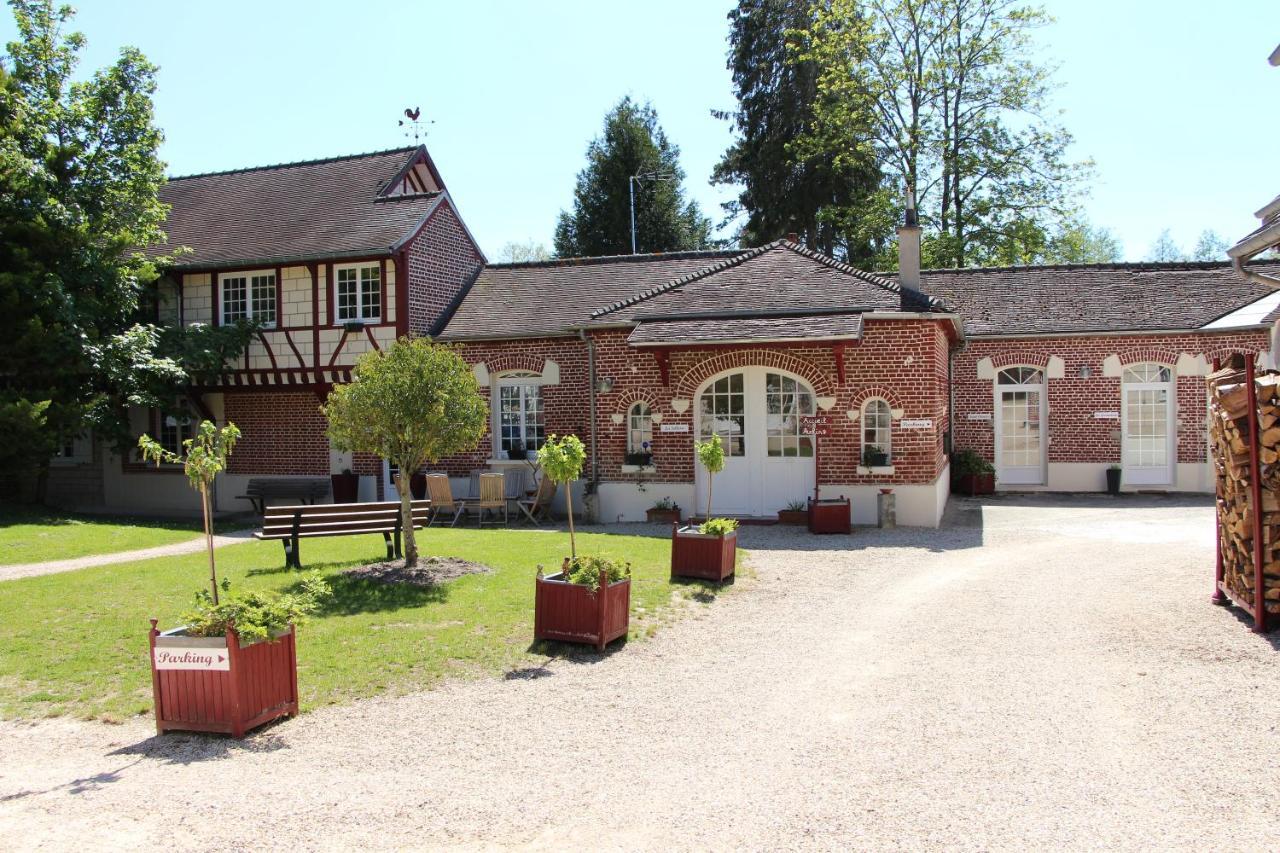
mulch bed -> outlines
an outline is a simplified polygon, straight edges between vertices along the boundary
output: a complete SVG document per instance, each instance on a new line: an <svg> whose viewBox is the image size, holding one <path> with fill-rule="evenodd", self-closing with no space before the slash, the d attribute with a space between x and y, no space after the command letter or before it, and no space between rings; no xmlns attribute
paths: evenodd
<svg viewBox="0 0 1280 853"><path fill-rule="evenodd" d="M415 568L406 571L401 560L374 563L345 570L343 574L350 577L377 581L390 584L400 583L421 586L432 586L471 574L492 572L491 568L486 565L453 557L420 557Z"/></svg>

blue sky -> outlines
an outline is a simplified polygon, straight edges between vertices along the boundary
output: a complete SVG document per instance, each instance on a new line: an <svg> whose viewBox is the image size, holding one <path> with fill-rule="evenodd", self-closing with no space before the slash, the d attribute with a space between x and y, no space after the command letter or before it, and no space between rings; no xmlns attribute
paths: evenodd
<svg viewBox="0 0 1280 853"><path fill-rule="evenodd" d="M419 106L433 122L426 141L461 211L487 253L494 254L507 240L549 243L557 212L570 204L574 177L607 109L623 94L652 101L669 136L681 147L690 192L715 219L732 189L709 186L709 173L730 140L729 128L709 111L734 106L725 63L728 1L655 0L631 4L591 2L381 2L156 2L152 0L85 0L76 24L89 37L85 68L106 64L122 44L135 44L161 67L157 111L172 175L398 147L408 143L395 123L406 106ZM1056 104L1076 138L1073 154L1097 161L1097 178L1086 206L1091 219L1118 234L1128 259L1141 259L1165 226L1187 247L1207 227L1232 240L1253 228L1252 212L1275 195L1280 111L1280 71L1265 60L1280 38L1280 8L1271 0L1059 0L1045 4L1058 21L1037 34L1046 58L1059 64ZM14 34L7 13L0 27L5 42Z"/></svg>

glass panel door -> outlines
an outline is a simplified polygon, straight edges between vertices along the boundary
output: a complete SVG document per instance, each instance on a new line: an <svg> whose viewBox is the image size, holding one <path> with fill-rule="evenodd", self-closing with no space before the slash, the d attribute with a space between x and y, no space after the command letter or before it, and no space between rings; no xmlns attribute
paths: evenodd
<svg viewBox="0 0 1280 853"><path fill-rule="evenodd" d="M997 481L1009 485L1036 485L1044 483L1044 402L1043 389L1036 386L1020 386L998 388L996 430Z"/></svg>
<svg viewBox="0 0 1280 853"><path fill-rule="evenodd" d="M1133 485L1166 485L1173 482L1173 420L1171 383L1126 383L1123 387L1122 437L1123 481Z"/></svg>

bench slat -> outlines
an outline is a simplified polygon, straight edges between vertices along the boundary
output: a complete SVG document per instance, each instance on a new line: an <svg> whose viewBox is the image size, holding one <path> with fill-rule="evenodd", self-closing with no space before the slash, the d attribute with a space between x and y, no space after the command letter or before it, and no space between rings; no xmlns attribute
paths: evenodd
<svg viewBox="0 0 1280 853"><path fill-rule="evenodd" d="M374 534L380 534L386 532L393 532L389 529L380 529L358 529L352 530L348 529L333 531L316 531L300 530L298 538L306 538ZM265 534L261 532L255 532L254 538L265 541L285 540L292 539L292 531L281 534ZM425 529L425 525L414 524L415 529Z"/></svg>

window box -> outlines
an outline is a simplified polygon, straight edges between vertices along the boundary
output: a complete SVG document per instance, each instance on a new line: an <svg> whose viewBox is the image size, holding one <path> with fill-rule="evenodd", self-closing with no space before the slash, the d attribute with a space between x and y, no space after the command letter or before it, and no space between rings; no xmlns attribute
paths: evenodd
<svg viewBox="0 0 1280 853"><path fill-rule="evenodd" d="M625 464L621 466L621 473L631 473L635 474L652 473L656 473L656 466L652 464L640 465L633 465Z"/></svg>
<svg viewBox="0 0 1280 853"><path fill-rule="evenodd" d="M648 523L678 524L681 521L682 509L677 505L669 509L665 508L650 507L646 511L646 515Z"/></svg>
<svg viewBox="0 0 1280 853"><path fill-rule="evenodd" d="M587 585L569 583L566 579L568 564L567 558L562 571L544 577L540 569L536 578L535 597L535 639L591 644L601 652L609 642L627 634L629 626L630 592L630 578L602 585L598 592Z"/></svg>
<svg viewBox="0 0 1280 853"><path fill-rule="evenodd" d="M161 633L156 628L157 621L152 619L150 636L152 677L157 731L161 733L171 730L223 733L238 738L250 730L282 716L296 716L298 712L296 635L294 627L270 640L244 645L234 630L228 630L225 637L186 637L181 628ZM190 653L213 662L208 668L165 668L165 652L170 656Z"/></svg>
<svg viewBox="0 0 1280 853"><path fill-rule="evenodd" d="M736 530L721 536L715 536L699 533L697 526L680 527L677 522L672 524L672 545L671 576L700 579L721 582L735 574L736 562Z"/></svg>
<svg viewBox="0 0 1280 853"><path fill-rule="evenodd" d="M856 469L857 475L893 475L896 471L895 466L891 465L866 466L860 465Z"/></svg>

